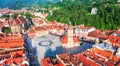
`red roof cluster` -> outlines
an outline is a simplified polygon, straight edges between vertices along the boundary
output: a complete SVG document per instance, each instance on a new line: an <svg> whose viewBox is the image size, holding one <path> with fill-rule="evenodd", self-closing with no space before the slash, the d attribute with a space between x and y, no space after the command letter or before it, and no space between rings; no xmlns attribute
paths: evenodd
<svg viewBox="0 0 120 66"><path fill-rule="evenodd" d="M57 58L53 59L47 58L45 58L41 60L41 66L64 66Z"/></svg>
<svg viewBox="0 0 120 66"><path fill-rule="evenodd" d="M88 34L89 37L98 37L101 31L100 30L97 30L93 31L89 33Z"/></svg>
<svg viewBox="0 0 120 66"><path fill-rule="evenodd" d="M1 37L0 40L0 49L3 49L1 50L0 51L0 60L1 60L3 61L0 61L1 62L3 63L0 63L0 66L9 65L11 66L12 64L17 65L21 64L21 66L22 66L22 62L26 61L27 60L23 57L25 54L23 47L24 42L24 38L21 36L7 35L8 36ZM26 63L23 64L26 65ZM4 60L2 60L3 58Z"/></svg>
<svg viewBox="0 0 120 66"><path fill-rule="evenodd" d="M114 36L109 36L109 37L108 41L113 44L118 45L116 46L120 47L120 37Z"/></svg>
<svg viewBox="0 0 120 66"><path fill-rule="evenodd" d="M59 60L59 61L63 63L63 65L70 65L71 66L72 65L77 66L81 64L81 65L88 66L100 66L104 65L109 66L119 66L120 64L120 58L116 56L112 53L106 50L102 50L98 48L94 47L94 48L89 49L81 53L76 54L72 55L70 55L70 53L59 54L57 57Z"/></svg>
<svg viewBox="0 0 120 66"><path fill-rule="evenodd" d="M94 37L104 39L108 39L110 35L111 35L115 32L113 31L104 31L96 30L91 32L87 35L90 37Z"/></svg>
<svg viewBox="0 0 120 66"><path fill-rule="evenodd" d="M120 34L120 31L116 31L115 34Z"/></svg>
<svg viewBox="0 0 120 66"><path fill-rule="evenodd" d="M12 14L16 13L25 12L27 11L25 8L20 10L13 10L6 8L0 10L0 14Z"/></svg>
<svg viewBox="0 0 120 66"><path fill-rule="evenodd" d="M32 36L32 37L36 35L34 34L38 31L47 31L46 30L53 34L60 35L64 34L64 32L67 26L66 24L60 23L55 21L51 22L45 22L44 20L38 19L34 19L35 23L39 23L40 21L40 25L36 26L34 26L27 31L27 32L30 37ZM44 24L45 23L47 24ZM43 25L42 26L42 24L43 24ZM43 32L43 33L44 33L45 32Z"/></svg>
<svg viewBox="0 0 120 66"><path fill-rule="evenodd" d="M18 47L22 47L24 43L24 40L22 36L10 36L6 37L1 37L0 40L0 48L9 48Z"/></svg>
<svg viewBox="0 0 120 66"><path fill-rule="evenodd" d="M19 17L15 19L12 23L12 26L14 26L22 24L26 22L26 20L23 16L19 16Z"/></svg>

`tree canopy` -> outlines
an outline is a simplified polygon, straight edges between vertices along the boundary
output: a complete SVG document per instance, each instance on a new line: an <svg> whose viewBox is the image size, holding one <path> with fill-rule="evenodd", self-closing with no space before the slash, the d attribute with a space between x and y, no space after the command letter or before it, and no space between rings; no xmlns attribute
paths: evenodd
<svg viewBox="0 0 120 66"><path fill-rule="evenodd" d="M113 30L118 29L116 28L120 27L120 7L116 5L116 2L112 0L108 0L110 1L99 2L93 3L89 3L75 2L65 3L67 2L59 3L51 5L51 8L56 7L60 7L60 9L54 10L52 16L50 15L46 18L51 21L56 20L60 22L62 22L68 24L70 21L73 22L73 25L85 24L87 26L93 26L99 29L104 30L108 29ZM91 9L94 7L98 9L97 14L91 14Z"/></svg>

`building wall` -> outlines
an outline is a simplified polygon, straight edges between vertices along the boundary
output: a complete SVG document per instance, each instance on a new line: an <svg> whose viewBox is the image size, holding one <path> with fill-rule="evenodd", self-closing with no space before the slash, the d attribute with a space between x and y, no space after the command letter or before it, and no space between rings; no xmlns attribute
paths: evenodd
<svg viewBox="0 0 120 66"><path fill-rule="evenodd" d="M67 43L68 47L74 47L73 34L73 29L69 29L68 32L68 45Z"/></svg>
<svg viewBox="0 0 120 66"><path fill-rule="evenodd" d="M21 31L20 26L16 25L18 26L11 26L11 29L12 33L17 33L15 32L20 33Z"/></svg>
<svg viewBox="0 0 120 66"><path fill-rule="evenodd" d="M88 33L94 31L96 29L94 28L86 29L82 28L84 29L76 28L75 31L75 36L82 37L87 37Z"/></svg>

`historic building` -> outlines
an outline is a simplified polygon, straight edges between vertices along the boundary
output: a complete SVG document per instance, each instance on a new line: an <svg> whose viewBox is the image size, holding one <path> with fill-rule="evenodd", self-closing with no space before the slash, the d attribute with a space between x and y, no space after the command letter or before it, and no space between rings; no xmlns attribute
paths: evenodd
<svg viewBox="0 0 120 66"><path fill-rule="evenodd" d="M74 36L74 33L73 26L70 24L67 31L67 35L65 35L61 37L62 46L66 48L70 48L80 46L80 42L78 38L79 37Z"/></svg>

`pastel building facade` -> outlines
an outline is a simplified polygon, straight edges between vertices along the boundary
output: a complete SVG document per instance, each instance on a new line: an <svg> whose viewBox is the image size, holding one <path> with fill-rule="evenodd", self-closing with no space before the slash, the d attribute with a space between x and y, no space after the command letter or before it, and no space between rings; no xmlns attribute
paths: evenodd
<svg viewBox="0 0 120 66"><path fill-rule="evenodd" d="M80 42L78 38L79 37L74 36L74 32L73 27L74 26L70 25L67 32L67 35L62 36L61 38L62 46L65 48L69 48L76 47L80 46Z"/></svg>
<svg viewBox="0 0 120 66"><path fill-rule="evenodd" d="M80 37L78 38L87 37L88 33L93 32L91 31L97 30L93 27L86 27L82 26L84 27L79 26L75 28L75 36Z"/></svg>

